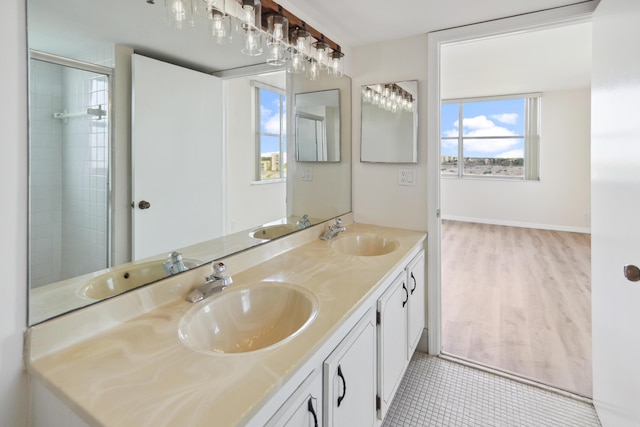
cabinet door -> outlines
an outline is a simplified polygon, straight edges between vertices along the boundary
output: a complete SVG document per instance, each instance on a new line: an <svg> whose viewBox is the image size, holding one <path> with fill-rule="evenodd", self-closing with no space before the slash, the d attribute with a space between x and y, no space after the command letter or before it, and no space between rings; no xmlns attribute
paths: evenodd
<svg viewBox="0 0 640 427"><path fill-rule="evenodd" d="M376 410L375 401L376 387L375 383L376 373L376 343L375 310L371 309L358 323L324 362L324 427L357 427L374 426L376 421Z"/></svg>
<svg viewBox="0 0 640 427"><path fill-rule="evenodd" d="M409 290L408 319L408 334L407 343L408 347L407 356L410 360L422 335L425 324L425 256L423 250L410 263L407 268L407 282Z"/></svg>
<svg viewBox="0 0 640 427"><path fill-rule="evenodd" d="M379 419L383 419L401 380L408 361L406 339L407 335L406 322L408 299L409 292L405 280L405 275L401 274L384 293L377 302L379 315L378 336L378 395L381 401L378 415Z"/></svg>
<svg viewBox="0 0 640 427"><path fill-rule="evenodd" d="M317 427L322 426L322 376L318 370L314 370L287 400L266 425L266 427Z"/></svg>

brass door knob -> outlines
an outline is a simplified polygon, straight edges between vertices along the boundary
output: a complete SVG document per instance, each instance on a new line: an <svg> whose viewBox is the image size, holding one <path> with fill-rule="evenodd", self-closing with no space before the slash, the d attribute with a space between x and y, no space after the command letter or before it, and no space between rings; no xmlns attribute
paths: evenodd
<svg viewBox="0 0 640 427"><path fill-rule="evenodd" d="M151 206L150 202L143 200L138 203L139 210L140 209L144 210L145 209L149 209Z"/></svg>
<svg viewBox="0 0 640 427"><path fill-rule="evenodd" d="M627 265L625 266L624 267L624 274L625 276L629 281L636 282L640 281L640 268L634 265Z"/></svg>

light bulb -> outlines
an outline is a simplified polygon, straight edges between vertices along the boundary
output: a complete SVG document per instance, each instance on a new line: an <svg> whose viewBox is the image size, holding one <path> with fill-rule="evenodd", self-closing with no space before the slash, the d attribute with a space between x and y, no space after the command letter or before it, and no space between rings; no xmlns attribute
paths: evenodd
<svg viewBox="0 0 640 427"><path fill-rule="evenodd" d="M311 62L309 68L309 72L308 76L309 80L317 80L319 76L320 72L320 67L318 63L314 60L311 60Z"/></svg>
<svg viewBox="0 0 640 427"><path fill-rule="evenodd" d="M254 7L250 5L245 4L242 6L242 10L240 18L243 23L247 26L251 27L255 27L255 14Z"/></svg>
<svg viewBox="0 0 640 427"><path fill-rule="evenodd" d="M372 96L372 105L377 106L379 107L381 98L380 93L376 92L374 92Z"/></svg>
<svg viewBox="0 0 640 427"><path fill-rule="evenodd" d="M249 56L258 56L262 54L262 42L260 32L256 30L252 29L244 29L243 34L244 40L243 47L240 52Z"/></svg>

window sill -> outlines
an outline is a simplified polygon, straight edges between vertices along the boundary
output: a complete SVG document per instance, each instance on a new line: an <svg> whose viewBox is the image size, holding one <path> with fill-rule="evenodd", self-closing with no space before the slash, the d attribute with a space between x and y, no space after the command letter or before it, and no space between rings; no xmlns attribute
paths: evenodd
<svg viewBox="0 0 640 427"><path fill-rule="evenodd" d="M508 176L473 176L467 175L460 177L457 175L447 175L441 174L441 179L453 179L477 181L492 181L515 182L540 182L540 178L534 179L525 179L524 177Z"/></svg>
<svg viewBox="0 0 640 427"><path fill-rule="evenodd" d="M278 179L273 179L257 181L253 181L252 180L251 185L264 185L271 184L286 183L286 178L276 178Z"/></svg>

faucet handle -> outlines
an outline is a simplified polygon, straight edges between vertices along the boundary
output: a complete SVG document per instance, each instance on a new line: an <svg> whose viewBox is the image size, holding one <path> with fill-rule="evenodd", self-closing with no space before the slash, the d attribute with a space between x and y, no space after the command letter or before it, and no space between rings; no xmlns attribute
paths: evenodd
<svg viewBox="0 0 640 427"><path fill-rule="evenodd" d="M226 270L226 265L222 262L218 261L218 262L214 261L211 265L211 278L222 278L223 274Z"/></svg>

